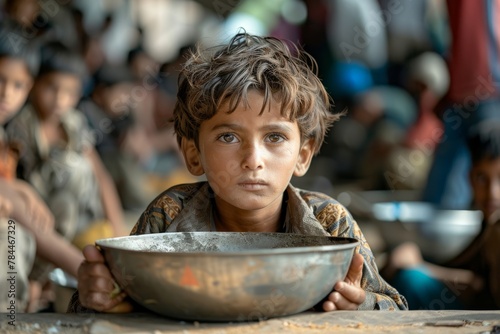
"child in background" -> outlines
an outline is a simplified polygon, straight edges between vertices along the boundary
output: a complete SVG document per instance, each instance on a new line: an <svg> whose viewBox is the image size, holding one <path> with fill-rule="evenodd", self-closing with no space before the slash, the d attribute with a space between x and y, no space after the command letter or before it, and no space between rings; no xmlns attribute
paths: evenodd
<svg viewBox="0 0 500 334"><path fill-rule="evenodd" d="M80 97L82 82L85 72L85 65L78 55L71 52L59 43L49 43L41 47L41 58L40 71L34 83L30 96L29 102L10 123L7 130L12 139L20 143L22 149L18 169L21 177L33 185L45 201L55 217L56 230L65 238L80 247L99 238L124 235L122 209L112 180L103 166L95 150L83 115L74 108ZM32 277L43 283L51 267L40 259L35 262Z"/></svg>
<svg viewBox="0 0 500 334"><path fill-rule="evenodd" d="M333 199L323 194L297 189L290 185L291 175L302 176L307 172L312 158L319 150L329 127L339 117L330 113L330 99L319 79L309 65L315 61L297 48L291 50L282 42L272 37L264 38L243 33L237 35L226 45L204 52L196 52L188 59L182 72L174 115L174 126L187 168L195 176L205 175L208 181L174 186L160 194L143 213L131 234L195 231L282 232L357 238L361 244L356 250L345 281L332 283L333 291L320 306L324 311L345 310L407 309L406 300L379 276L373 255L360 229L346 209ZM74 295L69 308L72 312L111 311L125 299L125 293L113 294L115 283L103 257L94 246L87 246L84 250L85 261L80 268L78 280L79 292Z"/></svg>
<svg viewBox="0 0 500 334"><path fill-rule="evenodd" d="M129 51L127 58L127 64L133 75L135 80L130 100L135 121L135 132L141 136L140 141L131 136L126 145L140 158L143 168L147 171L146 186L154 195L175 184L197 182L196 178L189 174L183 163L183 159L179 149L171 121L175 100L176 86L170 86L169 89L173 89L175 95L168 94L165 90L165 86L177 81L177 75L176 71L165 72L147 52L143 47L139 45ZM183 56L179 55L178 63L186 60Z"/></svg>
<svg viewBox="0 0 500 334"><path fill-rule="evenodd" d="M484 218L481 232L462 253L445 265L440 266L424 261L418 247L413 244L404 244L400 246L391 254L389 266L384 269L384 274L408 299L410 309L500 309L500 236L500 121L482 121L472 128L467 142L472 159L472 166L469 174L475 208L483 212Z"/></svg>
<svg viewBox="0 0 500 334"><path fill-rule="evenodd" d="M60 267L71 275L76 276L78 267L83 260L82 253L58 234L54 229L54 217L43 201L32 187L24 181L16 179L16 170L19 147L6 133L4 126L21 108L25 102L38 69L39 57L33 46L22 39L21 28L8 21L4 21L0 27L0 238L2 246L0 253L0 258L7 262L9 250L15 250L15 259L10 264L5 262L6 268L14 265L15 270L3 270L0 276L0 292L9 291L7 271L16 271L16 282L15 307L18 312L31 311L36 311L40 308L39 301L41 289L34 281L30 284L28 276L31 271L34 259L36 254L56 266ZM4 311L9 310L10 302L7 293L3 293L0 299L0 308Z"/></svg>
<svg viewBox="0 0 500 334"><path fill-rule="evenodd" d="M433 155L436 145L441 141L444 130L441 122L434 112L434 108L447 91L449 84L449 76L445 61L440 55L427 51L408 62L407 86L409 91L415 98L418 104L418 114L416 119L407 131L404 139L391 152L385 167L385 178L391 190L404 189L420 190L424 188L429 170L432 163ZM411 173L401 173L402 164L411 160ZM412 157L419 156L418 160Z"/></svg>
<svg viewBox="0 0 500 334"><path fill-rule="evenodd" d="M126 209L131 210L144 209L152 198L146 193L145 172L141 162L141 156L153 156L153 148L150 144L142 128L137 126L133 109L135 103L131 95L134 85L134 78L128 68L106 64L95 74L95 86L90 98L82 100L79 107L87 119L96 141L95 145L100 157L113 179L118 191L122 205Z"/></svg>

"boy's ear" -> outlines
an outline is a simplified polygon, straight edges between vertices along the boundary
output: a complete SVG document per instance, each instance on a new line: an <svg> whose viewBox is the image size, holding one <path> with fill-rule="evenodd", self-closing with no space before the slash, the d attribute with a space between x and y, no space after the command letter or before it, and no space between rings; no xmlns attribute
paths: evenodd
<svg viewBox="0 0 500 334"><path fill-rule="evenodd" d="M299 156L296 165L294 173L294 177L295 176L299 177L305 175L309 168L314 154L313 140L309 139L303 143L299 153Z"/></svg>
<svg viewBox="0 0 500 334"><path fill-rule="evenodd" d="M190 140L182 137L181 144L181 149L187 169L189 170L189 172L195 176L200 176L204 174L204 171L199 158L199 153L198 149L195 144L194 140Z"/></svg>

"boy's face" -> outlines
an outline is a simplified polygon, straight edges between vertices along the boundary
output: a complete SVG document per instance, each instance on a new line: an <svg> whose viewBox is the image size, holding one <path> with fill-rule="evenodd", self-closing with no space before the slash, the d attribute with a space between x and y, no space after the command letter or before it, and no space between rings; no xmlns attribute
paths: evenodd
<svg viewBox="0 0 500 334"><path fill-rule="evenodd" d="M23 105L32 86L32 78L24 62L14 58L4 57L0 57L0 124L4 124L19 111Z"/></svg>
<svg viewBox="0 0 500 334"><path fill-rule="evenodd" d="M75 107L81 95L81 82L79 77L73 74L58 72L52 72L43 75L36 79L31 96L31 100L37 112L42 119L45 119L51 117L60 117L69 110Z"/></svg>
<svg viewBox="0 0 500 334"><path fill-rule="evenodd" d="M252 90L248 95L249 109L241 103L233 113L229 114L222 110L218 112L210 119L202 123L199 132L199 151L192 140L183 142L182 148L189 170L196 175L206 174L207 179L216 195L216 202L219 209L224 208L233 212L239 212L255 210L265 210L259 212L274 212L281 207L283 193L293 175L303 176L308 168L314 151L309 140L302 144L300 131L297 122L291 122L280 115L280 105L272 102L270 111L266 108L263 114L259 116L263 101L262 94Z"/></svg>
<svg viewBox="0 0 500 334"><path fill-rule="evenodd" d="M481 210L486 218L488 218L496 211L500 210L500 158L494 159L484 159L473 165L470 174L471 185L473 190L474 200L476 207Z"/></svg>
<svg viewBox="0 0 500 334"><path fill-rule="evenodd" d="M95 101L99 104L102 109L112 117L118 117L129 112L132 107L136 102L132 99L131 92L134 87L133 83L124 82L118 83L108 87L102 87L98 88L93 97Z"/></svg>

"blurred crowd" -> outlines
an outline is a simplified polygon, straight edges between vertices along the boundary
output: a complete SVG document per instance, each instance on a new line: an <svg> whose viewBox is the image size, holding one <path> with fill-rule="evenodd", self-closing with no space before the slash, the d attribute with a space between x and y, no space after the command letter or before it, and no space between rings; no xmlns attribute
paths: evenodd
<svg viewBox="0 0 500 334"><path fill-rule="evenodd" d="M155 195L174 184L197 180L186 171L178 149L171 122L177 87L177 74L187 52L198 43L212 45L243 28L250 33L275 36L298 43L316 59L319 74L335 103L335 112L346 112L334 126L322 150L312 165L307 187L325 190L325 183L333 186L345 185L364 190L414 190L425 200L446 208L470 208L473 195L468 177L471 161L466 141L471 130L477 131L477 125L499 119L498 102L500 66L498 24L494 19L500 9L487 1L463 0L276 0L206 1L182 0L124 0L92 2L64 0L2 0L0 4L0 21L4 28L1 42L12 49L28 49L41 55L32 69L17 79L19 94L18 108L0 104L0 112L11 113L1 119L0 146L1 180L17 179L20 184L12 188L14 193L29 192L28 217L16 216L26 229L36 234L40 226L52 226L65 239L48 242L59 251L46 247L45 252L66 252L77 259L82 257L75 250L97 238L128 234L123 222L123 211L143 210ZM31 297L25 309L35 311L47 306L41 302L51 263L75 275L76 268L51 255L42 254L45 248L39 246L36 257L21 256L36 264L37 270L32 271L26 291ZM8 210L13 204L1 199L11 198L4 185L5 193L0 193L0 210ZM45 217L38 225L32 223L32 216Z"/></svg>

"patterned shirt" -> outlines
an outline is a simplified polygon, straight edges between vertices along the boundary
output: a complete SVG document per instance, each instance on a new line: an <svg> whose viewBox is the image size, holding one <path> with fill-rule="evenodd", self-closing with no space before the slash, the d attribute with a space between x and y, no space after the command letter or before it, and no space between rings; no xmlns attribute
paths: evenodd
<svg viewBox="0 0 500 334"><path fill-rule="evenodd" d="M297 189L290 185L285 192L284 201L286 208L285 220L283 224L283 230L287 233L334 236L359 239L360 245L355 249L365 258L361 286L366 292L366 300L358 309L363 310L407 310L407 301L379 275L373 254L359 227L350 214L340 203L324 194ZM175 186L160 194L145 210L132 230L130 235L171 232L216 231L213 217L214 203L214 195L207 182L201 182ZM77 292L69 304L68 312L86 312L90 311L79 305Z"/></svg>
<svg viewBox="0 0 500 334"><path fill-rule="evenodd" d="M91 161L84 153L94 145L94 141L83 115L76 109L67 110L59 120L60 126L67 139L56 144L49 144L41 129L41 122L37 113L32 105L28 104L21 111L9 124L6 130L9 138L20 145L20 158L18 164L18 176L30 183L47 203L52 212L56 214L56 224L67 224L68 217L58 216L63 214L59 208L53 207L52 201L68 192L75 200L73 204L77 207L77 221L70 222L77 224L78 231L84 228L91 222L103 218L104 214L99 188Z"/></svg>

